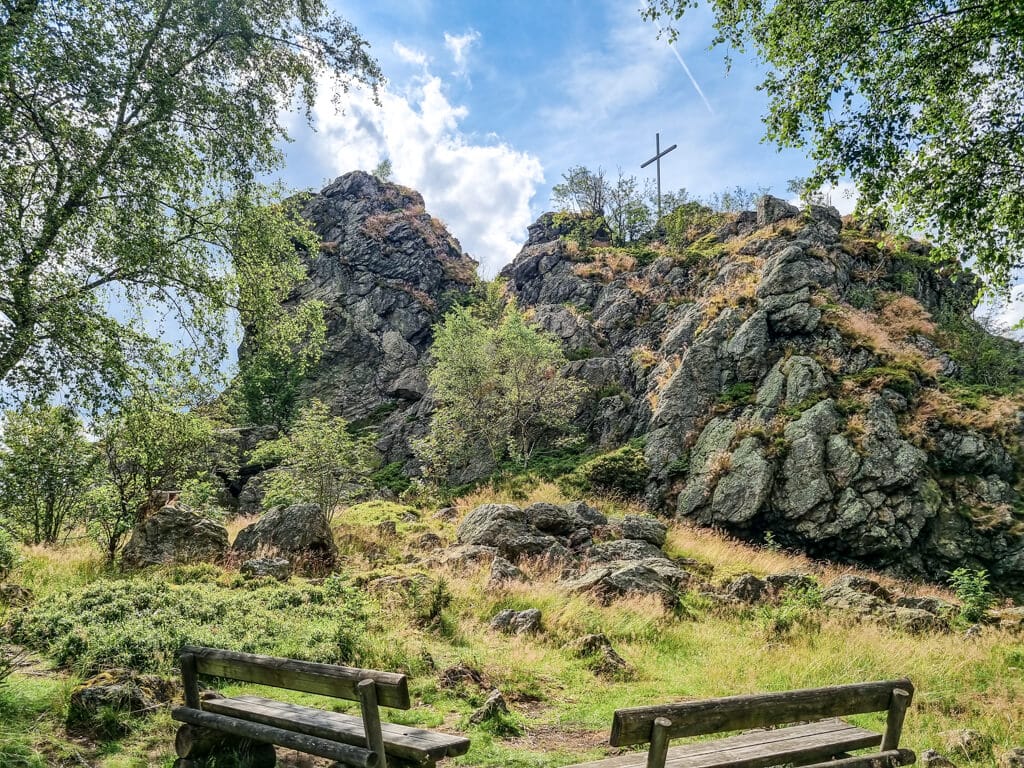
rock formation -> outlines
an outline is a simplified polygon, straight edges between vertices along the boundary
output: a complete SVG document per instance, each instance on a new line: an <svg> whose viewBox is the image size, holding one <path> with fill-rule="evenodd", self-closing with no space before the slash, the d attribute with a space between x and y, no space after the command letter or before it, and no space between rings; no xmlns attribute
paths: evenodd
<svg viewBox="0 0 1024 768"><path fill-rule="evenodd" d="M931 262L926 245L843 222L836 210L815 205L801 211L779 200L763 197L756 212L745 212L681 248L591 249L587 253L569 247L543 216L520 254L503 272L513 296L577 358L567 371L588 381L599 398L580 421L595 444L612 448L631 438L643 438L651 474L646 495L653 509L757 539L770 531L777 541L826 557L851 560L941 581L957 566L986 568L1003 588L1019 591L1024 583L1024 504L1019 493L1024 422L1020 398L973 400L956 386L960 372L936 319L951 317L969 325L979 283L955 264ZM1013 342L1005 341L1009 359L1022 360Z"/></svg>
<svg viewBox="0 0 1024 768"><path fill-rule="evenodd" d="M427 389L423 359L432 341L432 327L449 307L477 283L476 262L465 254L440 221L426 213L421 195L413 190L379 180L363 172L353 172L340 177L306 202L301 211L322 241L321 251L307 260L308 278L289 301L320 299L326 304L327 340L318 371L305 384L303 395L321 399L337 414L357 423L372 424L381 435L380 447L388 461L408 459L408 437L421 433L429 413L423 399Z"/></svg>
<svg viewBox="0 0 1024 768"><path fill-rule="evenodd" d="M995 340L972 322L979 282L959 265L930 260L929 246L842 218L834 208L813 205L804 210L766 196L755 211L729 215L719 227L668 246L658 242L630 248L572 247L547 213L532 226L524 249L502 273L510 293L538 324L559 337L572 361L564 373L586 380L594 394L577 421L594 449L612 449L639 438L650 470L645 496L654 512L721 527L754 541L765 537L822 556L942 581L957 567L985 568L1000 588L1019 592L1024 581L1024 501L1021 497L1024 399L971 390L947 328L949 319L1006 355L996 364L1024 377L1024 356L1015 342ZM425 431L431 411L425 376L432 324L475 283L475 265L411 190L351 172L308 200L303 210L324 242L320 252L309 259L309 278L289 301L318 297L328 305L328 340L320 370L304 384L304 394L324 399L337 413L378 430L383 457L416 472L409 441ZM259 477L232 481L232 494L251 508L259 499Z"/></svg>
<svg viewBox="0 0 1024 768"><path fill-rule="evenodd" d="M153 565L218 561L228 551L228 533L226 528L218 522L203 517L189 508L180 506L165 506L136 526L122 554L122 562L126 567L137 568Z"/></svg>

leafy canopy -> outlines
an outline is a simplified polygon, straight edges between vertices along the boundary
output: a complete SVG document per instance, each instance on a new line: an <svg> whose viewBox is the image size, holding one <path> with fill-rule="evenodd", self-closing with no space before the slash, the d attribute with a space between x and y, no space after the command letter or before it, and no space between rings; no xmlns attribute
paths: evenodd
<svg viewBox="0 0 1024 768"><path fill-rule="evenodd" d="M83 522L86 510L85 495L93 483L99 454L86 438L81 423L75 414L67 407L28 404L6 414L0 452L0 527L6 524L34 544L63 543L75 527Z"/></svg>
<svg viewBox="0 0 1024 768"><path fill-rule="evenodd" d="M264 507L301 502L318 504L331 521L339 505L364 495L371 485L371 475L380 463L374 446L375 434L355 434L342 417L332 417L326 405L315 399L299 412L289 432L279 438L261 443L253 453L252 462L277 465L270 472L264 503Z"/></svg>
<svg viewBox="0 0 1024 768"><path fill-rule="evenodd" d="M761 87L770 99L765 120L768 138L788 147L808 147L817 167L810 181L813 188L848 174L857 181L862 208L888 211L899 224L928 231L937 239L943 254L971 258L994 288L1007 289L1013 269L1024 264L1024 56L1024 8L1018 0L724 0L708 0L718 34L713 42L744 52L748 44L770 68ZM667 23L670 40L677 32L670 26L701 4L700 0L649 0L642 12L646 19Z"/></svg>
<svg viewBox="0 0 1024 768"><path fill-rule="evenodd" d="M159 491L178 491L188 481L199 477L215 463L215 430L212 421L196 409L189 409L184 398L168 389L159 393L137 393L122 403L118 410L102 415L94 425L99 441L103 464L101 483L90 491L90 528L111 561L134 526L143 519L157 501Z"/></svg>
<svg viewBox="0 0 1024 768"><path fill-rule="evenodd" d="M559 342L551 335L529 324L513 300L502 306L493 286L488 300L476 307L458 307L449 312L436 329L432 353L434 363L428 378L436 405L428 437L415 446L418 452L438 474L447 475L490 459L489 469L507 457L525 466L537 448L551 443L569 430L586 387L579 380L561 375L566 359Z"/></svg>
<svg viewBox="0 0 1024 768"><path fill-rule="evenodd" d="M52 391L60 386L96 400L137 382L168 353L158 340L165 329L181 328L188 339L189 364L213 364L225 354L224 314L230 309L273 312L274 307L242 307L230 256L237 232L269 198L256 180L281 163L277 142L286 136L281 109L297 101L309 115L321 73L331 73L346 88L358 82L376 88L382 76L356 29L329 11L323 0L13 0L0 4L0 379L5 391ZM280 253L252 251L247 258L281 259Z"/></svg>

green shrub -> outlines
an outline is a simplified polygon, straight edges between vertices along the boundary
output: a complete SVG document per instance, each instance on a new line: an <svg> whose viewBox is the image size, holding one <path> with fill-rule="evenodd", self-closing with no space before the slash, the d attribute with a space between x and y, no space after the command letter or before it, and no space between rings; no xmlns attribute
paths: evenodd
<svg viewBox="0 0 1024 768"><path fill-rule="evenodd" d="M808 634L818 633L821 626L820 616L818 612L822 605L822 593L819 585L814 583L801 586L790 586L783 590L778 605L765 605L760 608L759 621L765 636L771 641L784 641L792 639L799 631Z"/></svg>
<svg viewBox="0 0 1024 768"><path fill-rule="evenodd" d="M754 384L747 382L741 382L731 386L723 393L718 398L719 405L729 408L747 404L752 402L755 392Z"/></svg>
<svg viewBox="0 0 1024 768"><path fill-rule="evenodd" d="M963 621L973 624L981 620L987 610L994 603L994 596L988 591L989 579L986 569L973 570L961 567L951 572L948 581L961 604L960 617Z"/></svg>
<svg viewBox="0 0 1024 768"><path fill-rule="evenodd" d="M363 594L340 579L327 579L322 586L248 582L245 589L232 590L213 584L162 582L157 573L152 580L142 577L119 580L99 580L86 587L48 596L11 619L12 640L42 653L85 677L118 666L142 672L170 673L182 644L208 645L240 651L292 657L321 662L351 664L364 661L372 646L366 639L368 613Z"/></svg>
<svg viewBox="0 0 1024 768"><path fill-rule="evenodd" d="M371 480L375 489L389 491L397 496L408 490L413 483L405 472L403 462L391 462L372 474Z"/></svg>
<svg viewBox="0 0 1024 768"><path fill-rule="evenodd" d="M19 561L19 555L16 542L13 536L4 528L0 527L0 579L4 578L12 571Z"/></svg>
<svg viewBox="0 0 1024 768"><path fill-rule="evenodd" d="M576 496L592 492L613 493L625 496L636 496L642 493L645 487L649 473L649 467L643 452L640 448L634 445L627 445L613 451L596 457L583 464L571 473L558 481L560 489L569 496Z"/></svg>

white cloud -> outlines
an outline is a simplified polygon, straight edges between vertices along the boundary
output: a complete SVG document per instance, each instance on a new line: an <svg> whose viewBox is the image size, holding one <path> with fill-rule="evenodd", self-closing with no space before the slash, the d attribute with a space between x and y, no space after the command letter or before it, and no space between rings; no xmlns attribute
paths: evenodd
<svg viewBox="0 0 1024 768"><path fill-rule="evenodd" d="M346 98L345 113L338 113L331 102L331 86L324 82L313 113L318 132L310 139L332 174L338 174L357 169L371 169L385 157L391 160L395 180L422 192L428 211L442 219L468 252L481 263L485 276L492 276L519 251L532 218L529 202L544 179L540 159L498 140L481 141L462 132L459 124L469 114L466 107L452 104L445 94L441 79L425 71L401 90L392 83L380 95L381 106L376 106L368 93L353 90Z"/></svg>
<svg viewBox="0 0 1024 768"><path fill-rule="evenodd" d="M404 62L421 66L425 66L429 60L427 56L424 52L408 47L397 41L393 42L393 50L398 57Z"/></svg>
<svg viewBox="0 0 1024 768"><path fill-rule="evenodd" d="M470 29L467 33L460 35L453 35L447 32L444 33L445 46L451 54L455 65L454 75L465 76L468 65L468 57L469 51L480 38L480 32Z"/></svg>

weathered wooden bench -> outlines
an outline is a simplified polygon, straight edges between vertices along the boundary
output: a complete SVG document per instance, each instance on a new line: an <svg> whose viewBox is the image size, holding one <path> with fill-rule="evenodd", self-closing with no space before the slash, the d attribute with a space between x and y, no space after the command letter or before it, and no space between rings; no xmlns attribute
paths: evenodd
<svg viewBox="0 0 1024 768"><path fill-rule="evenodd" d="M358 768L383 768L399 766L433 766L441 759L465 754L471 744L468 738L380 721L379 706L400 709L411 708L407 677L400 674L242 653L203 647L183 646L179 656L186 705L172 710L172 718L185 724L179 728L175 743L180 768L201 764L204 758L224 747L224 739L244 740L259 745L277 745ZM249 695L201 700L198 682L200 674L360 702L360 717ZM269 765L273 765L273 746L266 746L270 753Z"/></svg>
<svg viewBox="0 0 1024 768"><path fill-rule="evenodd" d="M914 691L909 679L752 695L747 695L619 710L614 713L610 744L617 747L649 744L648 753L632 753L569 767L575 768L697 768L766 768L770 766L797 765L818 768L883 768L913 764L917 759L912 751L898 748L906 711ZM887 711L885 734L857 727L838 718L842 716ZM671 739L738 731L746 729L765 729L669 748ZM849 752L876 748L876 752L850 757Z"/></svg>

